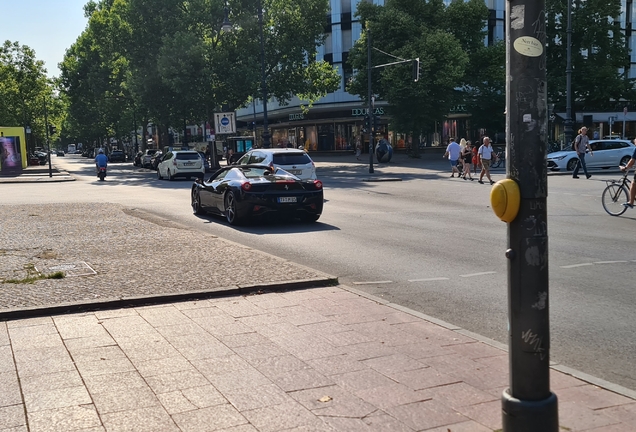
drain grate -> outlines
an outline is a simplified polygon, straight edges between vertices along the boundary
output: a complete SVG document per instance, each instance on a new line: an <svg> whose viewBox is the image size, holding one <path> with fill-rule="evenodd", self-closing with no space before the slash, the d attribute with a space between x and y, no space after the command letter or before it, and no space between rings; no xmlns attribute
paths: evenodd
<svg viewBox="0 0 636 432"><path fill-rule="evenodd" d="M93 269L84 261L79 261L81 262L66 264L62 264L50 266L43 267L42 269L35 269L40 272L49 274L61 271L64 272L66 277L94 275L98 273Z"/></svg>

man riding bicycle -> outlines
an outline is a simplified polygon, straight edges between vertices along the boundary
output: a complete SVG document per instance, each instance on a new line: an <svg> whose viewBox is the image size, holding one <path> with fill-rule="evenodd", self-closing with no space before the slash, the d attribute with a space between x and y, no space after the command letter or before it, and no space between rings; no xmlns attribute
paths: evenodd
<svg viewBox="0 0 636 432"><path fill-rule="evenodd" d="M626 207L630 208L634 208L634 203L636 196L636 172L633 180L630 186L629 195L629 201L622 204ZM636 162L636 149L631 158L625 166L618 166L623 171L629 170ZM636 139L633 140L634 144L636 144Z"/></svg>

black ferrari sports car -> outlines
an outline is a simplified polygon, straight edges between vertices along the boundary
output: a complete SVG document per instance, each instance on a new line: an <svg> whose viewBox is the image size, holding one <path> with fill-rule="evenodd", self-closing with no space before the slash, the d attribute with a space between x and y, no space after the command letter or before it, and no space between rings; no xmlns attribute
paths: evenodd
<svg viewBox="0 0 636 432"><path fill-rule="evenodd" d="M260 165L231 165L216 171L210 178L202 180L198 179L193 183L191 194L191 204L195 214L215 213L224 216L230 224L237 225L245 222L251 218L272 213L298 217L306 221L317 221L322 213L323 205L323 189L321 180L302 180L284 170Z"/></svg>

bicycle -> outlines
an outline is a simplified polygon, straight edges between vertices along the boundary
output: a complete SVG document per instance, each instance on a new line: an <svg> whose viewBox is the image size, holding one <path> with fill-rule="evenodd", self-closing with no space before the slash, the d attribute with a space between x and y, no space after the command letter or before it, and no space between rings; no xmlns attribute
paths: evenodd
<svg viewBox="0 0 636 432"><path fill-rule="evenodd" d="M493 168L498 168L503 163L505 167L505 151L500 151L496 153L494 153L494 158L491 164L492 169Z"/></svg>
<svg viewBox="0 0 636 432"><path fill-rule="evenodd" d="M602 194L602 204L605 210L609 215L616 216L622 215L628 208L622 204L629 201L629 188L631 181L627 178L630 170L625 170L621 180L606 180L607 185Z"/></svg>

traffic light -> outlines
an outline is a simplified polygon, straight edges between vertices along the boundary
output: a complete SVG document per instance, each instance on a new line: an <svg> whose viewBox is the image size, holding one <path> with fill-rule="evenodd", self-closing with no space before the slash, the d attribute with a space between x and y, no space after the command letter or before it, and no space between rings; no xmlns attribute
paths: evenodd
<svg viewBox="0 0 636 432"><path fill-rule="evenodd" d="M51 124L49 124L48 127L48 131L50 136L54 135L56 132L56 126Z"/></svg>
<svg viewBox="0 0 636 432"><path fill-rule="evenodd" d="M420 64L420 60L421 59L417 58L413 60L412 61L412 77L415 83L419 81L419 72L420 74L419 68Z"/></svg>
<svg viewBox="0 0 636 432"><path fill-rule="evenodd" d="M374 130L377 131L379 130L380 123L381 117L377 115L374 115L373 118Z"/></svg>
<svg viewBox="0 0 636 432"><path fill-rule="evenodd" d="M365 132L369 132L371 129L371 116L368 114L366 114L364 118L364 126Z"/></svg>

